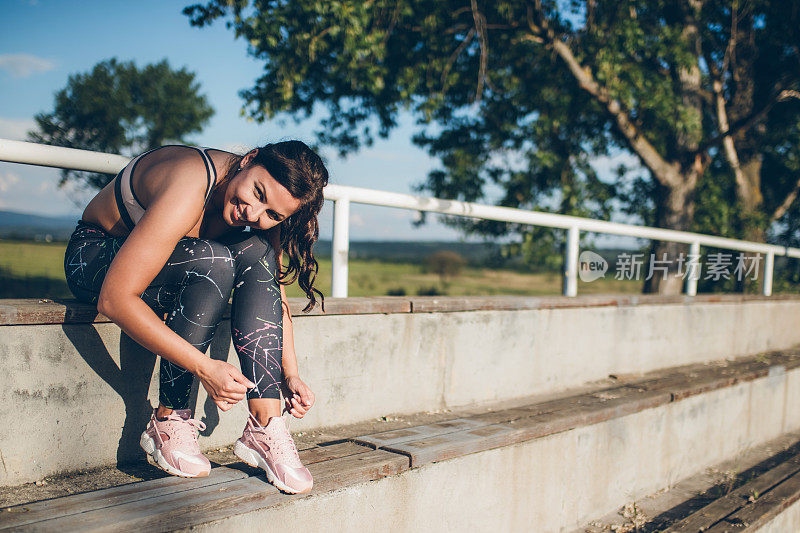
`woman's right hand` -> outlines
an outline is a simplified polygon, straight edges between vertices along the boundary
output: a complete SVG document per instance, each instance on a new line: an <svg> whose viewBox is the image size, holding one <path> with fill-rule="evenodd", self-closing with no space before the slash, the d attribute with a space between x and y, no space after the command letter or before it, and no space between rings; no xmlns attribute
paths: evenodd
<svg viewBox="0 0 800 533"><path fill-rule="evenodd" d="M208 358L196 374L209 395L215 403L222 411L226 411L239 401L245 398L247 390L256 386L249 380L234 366L226 362Z"/></svg>

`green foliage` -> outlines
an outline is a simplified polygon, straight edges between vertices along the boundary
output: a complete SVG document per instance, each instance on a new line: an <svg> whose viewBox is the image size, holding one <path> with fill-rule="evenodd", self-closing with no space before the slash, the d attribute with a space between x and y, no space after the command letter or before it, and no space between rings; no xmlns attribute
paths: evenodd
<svg viewBox="0 0 800 533"><path fill-rule="evenodd" d="M249 44L249 53L264 61L264 75L242 93L247 114L260 121L284 112L301 119L320 107L327 111L318 131L320 140L347 154L391 131L403 109L418 119L419 133L414 140L442 163L416 189L439 197L608 219L614 206L650 225L670 225L741 237L769 229L772 215L797 185L800 172L800 103L778 97L781 91L800 88L800 10L780 0L705 2L654 0L546 0L531 2L516 0L338 0L213 0L184 9L193 24L201 27L221 18ZM554 263L559 260L561 232L498 222L442 217L447 224L491 238L510 233L521 237L519 243L505 252L528 254L531 260ZM746 210L735 184L732 163L721 146L721 126L714 89L718 80L741 163L764 162L756 185L764 201ZM644 139L652 148L663 172L676 171L688 191L684 218L664 216L671 187L635 141ZM623 150L639 156L646 172L621 171L615 183L602 182L588 162ZM800 241L800 202L794 202L771 235L786 242ZM567 47L589 81L583 80L556 49L556 43ZM623 132L621 117L636 130L635 136Z"/></svg>
<svg viewBox="0 0 800 533"><path fill-rule="evenodd" d="M115 58L96 64L90 72L71 75L65 87L56 93L53 112L36 114L37 130L28 134L31 140L46 144L130 155L172 142L183 143L186 135L200 131L214 113L204 96L199 93L200 87L193 74L185 69L173 70L166 60L139 68L132 62L119 62ZM74 179L96 188L102 188L112 177L107 175L63 170L61 184Z"/></svg>

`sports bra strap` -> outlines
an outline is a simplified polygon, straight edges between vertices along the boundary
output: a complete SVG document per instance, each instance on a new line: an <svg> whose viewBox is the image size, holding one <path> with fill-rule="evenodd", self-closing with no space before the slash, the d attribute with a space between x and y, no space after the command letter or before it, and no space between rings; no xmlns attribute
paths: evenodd
<svg viewBox="0 0 800 533"><path fill-rule="evenodd" d="M144 214L145 208L139 200L133 189L131 179L137 165L141 158L161 148L172 146L182 146L194 149L201 154L206 169L207 179L207 186L205 194L205 203L209 198L212 190L212 186L216 181L216 169L211 158L206 151L210 148L185 145L164 145L144 152L133 159L117 174L114 190L117 207L123 222L131 231Z"/></svg>

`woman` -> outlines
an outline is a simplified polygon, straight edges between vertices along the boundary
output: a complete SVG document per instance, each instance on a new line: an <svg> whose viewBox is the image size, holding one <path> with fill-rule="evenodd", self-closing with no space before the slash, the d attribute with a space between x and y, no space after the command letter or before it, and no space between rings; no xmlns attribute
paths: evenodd
<svg viewBox="0 0 800 533"><path fill-rule="evenodd" d="M198 448L197 435L205 424L191 417L188 398L195 375L216 404L224 412L246 397L250 416L233 452L248 464L265 469L269 481L282 490L293 493L310 491L314 480L302 464L281 411L280 392L283 386L286 412L301 419L314 403L313 391L300 379L294 349L291 316L285 301L284 285L297 281L310 300L303 312L311 310L322 293L313 287L318 267L310 248L318 237L317 216L323 204L323 189L329 177L321 158L299 140L266 145L241 156L220 150L177 145L157 148L135 157L88 205L66 249L65 268L68 285L77 299L93 304L143 347L161 356L159 402L139 442L151 461L170 474L189 477L208 476L211 464ZM232 291L231 336L240 361L241 371L226 362L204 356L228 302ZM281 270L283 250L288 252L289 266Z"/></svg>

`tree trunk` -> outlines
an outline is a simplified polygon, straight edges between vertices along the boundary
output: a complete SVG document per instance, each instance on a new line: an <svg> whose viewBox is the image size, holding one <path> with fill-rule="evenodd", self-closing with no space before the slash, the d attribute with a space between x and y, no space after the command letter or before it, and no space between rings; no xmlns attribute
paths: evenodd
<svg viewBox="0 0 800 533"><path fill-rule="evenodd" d="M758 154L742 164L741 169L742 180L737 183L737 194L741 207L741 234L745 240L760 242L766 242L766 229L763 214L763 197L761 191L761 179L762 157ZM752 283L748 284L746 279L735 278L736 292L747 293L748 286L760 292L763 288L763 275L759 275L758 282L754 287ZM760 254L750 253L744 253L745 261L752 261ZM759 264L763 265L764 260L762 256Z"/></svg>
<svg viewBox="0 0 800 533"><path fill-rule="evenodd" d="M688 248L686 244L664 241L653 241L650 250L650 257L646 257L646 265L653 259L660 261L666 258L667 273L665 277L660 270L654 270L652 277L645 279L644 292L672 295L678 294L682 292L686 270L686 259L680 267L678 260L682 255L687 258ZM695 181L692 179L687 183L671 188L660 186L657 194L656 217L656 223L658 227L685 231L689 229L693 219L695 207L694 200L694 187L689 184ZM647 269L642 273L646 278L648 273Z"/></svg>
<svg viewBox="0 0 800 533"><path fill-rule="evenodd" d="M686 158L679 158L683 164L672 162L669 172L658 179L660 185L656 197L656 226L685 232L690 229L694 216L694 193L698 179L702 175L704 166L696 155L693 161L688 154L696 154L702 134L703 101L700 95L701 79L699 60L701 55L700 36L697 22L703 2L696 0L689 0L685 7L682 38L696 58L687 67L677 69L681 85L681 96L684 112L695 120L690 120L685 128L679 128L676 137L677 153L686 154ZM649 268L645 277L644 292L672 295L681 293L685 279L688 245L672 242L653 241L649 261L659 261L659 266L666 267L667 272L653 269L651 277ZM681 253L684 261L680 263Z"/></svg>

